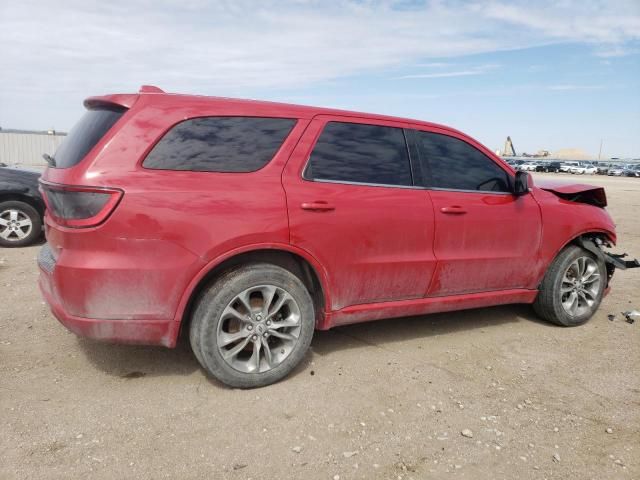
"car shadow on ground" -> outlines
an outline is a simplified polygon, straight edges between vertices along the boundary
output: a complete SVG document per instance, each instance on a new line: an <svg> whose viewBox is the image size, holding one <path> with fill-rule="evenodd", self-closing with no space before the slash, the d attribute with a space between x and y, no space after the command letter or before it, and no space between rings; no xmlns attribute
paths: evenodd
<svg viewBox="0 0 640 480"><path fill-rule="evenodd" d="M131 379L145 377L180 375L189 375L198 370L200 366L194 356L187 342L181 340L174 349L152 346L125 345L105 343L78 337L78 344L83 353L95 368L107 374L125 379Z"/></svg>
<svg viewBox="0 0 640 480"><path fill-rule="evenodd" d="M544 321L537 316L530 305L518 304L483 308L418 316L389 319L336 327L328 331L316 332L312 346L314 353L320 355L329 354L335 351L354 348L363 348L373 345L381 345L399 343L412 339L437 336L454 335L459 331L471 330L497 327L504 324L518 322L522 320L534 322L546 327L554 328L554 325Z"/></svg>
<svg viewBox="0 0 640 480"><path fill-rule="evenodd" d="M314 355L324 356L340 350L359 348L370 348L373 344L382 346L398 343L412 339L454 334L459 331L490 328L521 321L532 321L551 328L554 326L539 319L528 305L507 305L479 309L382 320L338 327L328 331L317 331L312 342L311 351L292 373L291 377L301 374L306 374ZM78 337L78 343L85 356L95 368L109 375L128 380L145 377L180 375L185 377L201 369L190 348L187 338L181 337L175 349L168 349L160 347L122 345L102 343ZM214 379L208 378L213 386L225 388L222 384Z"/></svg>

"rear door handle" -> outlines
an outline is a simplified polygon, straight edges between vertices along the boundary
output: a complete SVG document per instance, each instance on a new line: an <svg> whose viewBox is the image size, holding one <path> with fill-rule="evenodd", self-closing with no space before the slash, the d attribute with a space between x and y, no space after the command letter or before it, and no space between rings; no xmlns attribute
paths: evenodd
<svg viewBox="0 0 640 480"><path fill-rule="evenodd" d="M334 206L325 201L315 201L313 202L305 202L301 204L301 208L305 210L322 212L335 210Z"/></svg>
<svg viewBox="0 0 640 480"><path fill-rule="evenodd" d="M444 207L441 208L441 212L445 214L452 214L456 215L465 214L468 212L462 207L457 205L452 205L454 206Z"/></svg>

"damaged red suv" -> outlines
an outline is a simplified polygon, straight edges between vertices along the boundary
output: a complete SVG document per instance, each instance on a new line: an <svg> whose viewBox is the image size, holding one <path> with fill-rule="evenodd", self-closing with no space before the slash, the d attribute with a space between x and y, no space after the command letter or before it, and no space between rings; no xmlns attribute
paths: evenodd
<svg viewBox="0 0 640 480"><path fill-rule="evenodd" d="M607 290L614 268L631 264L602 250L617 240L603 189L586 186L535 186L526 172L517 172L482 145L457 130L428 122L343 111L256 101L167 94L155 87L143 87L139 93L91 97L84 102L87 111L55 154L40 181L47 207L46 222L47 243L39 253L40 287L56 318L76 334L106 341L175 346L180 333L189 337L196 358L210 374L232 387L254 387L270 384L286 376L304 357L315 330L371 320L514 303L530 303L542 318L563 326L580 325L593 315Z"/></svg>

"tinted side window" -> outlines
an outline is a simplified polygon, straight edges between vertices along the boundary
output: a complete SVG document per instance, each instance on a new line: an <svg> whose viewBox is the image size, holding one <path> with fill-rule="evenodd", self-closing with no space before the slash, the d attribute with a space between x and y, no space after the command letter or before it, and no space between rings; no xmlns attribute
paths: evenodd
<svg viewBox="0 0 640 480"><path fill-rule="evenodd" d="M72 129L62 143L57 149L54 155L56 168L67 168L72 167L79 163L100 140L124 113L127 109L113 106L115 107L106 107L88 110Z"/></svg>
<svg viewBox="0 0 640 480"><path fill-rule="evenodd" d="M510 192L508 174L493 161L476 148L461 140L450 136L427 132L418 131L415 135L420 152L420 164L430 186L435 188L465 190Z"/></svg>
<svg viewBox="0 0 640 480"><path fill-rule="evenodd" d="M155 146L143 162L144 167L154 169L223 172L249 172L258 170L270 161L286 138L295 123L293 119L247 117L207 117L187 120L174 126Z"/></svg>
<svg viewBox="0 0 640 480"><path fill-rule="evenodd" d="M411 169L403 130L399 128L340 122L328 122L314 147L304 176L309 179L406 186L412 185Z"/></svg>

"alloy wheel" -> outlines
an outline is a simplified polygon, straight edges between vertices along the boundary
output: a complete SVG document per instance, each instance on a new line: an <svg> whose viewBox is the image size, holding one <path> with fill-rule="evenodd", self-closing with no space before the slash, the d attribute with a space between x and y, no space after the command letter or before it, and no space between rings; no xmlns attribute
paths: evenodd
<svg viewBox="0 0 640 480"><path fill-rule="evenodd" d="M31 219L23 211L15 209L8 209L0 212L0 238L10 242L16 242L21 240L28 236L31 232L33 227Z"/></svg>
<svg viewBox="0 0 640 480"><path fill-rule="evenodd" d="M301 319L300 308L292 295L282 288L272 285L261 285L246 289L234 297L224 310L217 327L217 348L224 361L235 370L246 373L263 373L276 367L291 354L298 342L301 328Z"/></svg>
<svg viewBox="0 0 640 480"><path fill-rule="evenodd" d="M596 261L589 257L584 256L578 258L571 263L565 272L562 279L560 289L560 298L563 308L567 314L573 317L578 317L590 312L596 302L600 287L601 278L598 265Z"/></svg>

